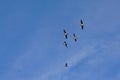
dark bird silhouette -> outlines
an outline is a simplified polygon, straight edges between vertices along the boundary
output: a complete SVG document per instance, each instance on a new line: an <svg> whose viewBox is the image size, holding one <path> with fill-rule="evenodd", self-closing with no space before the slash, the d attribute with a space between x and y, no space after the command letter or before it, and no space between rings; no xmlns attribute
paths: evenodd
<svg viewBox="0 0 120 80"><path fill-rule="evenodd" d="M80 23L81 28L83 31L84 25L84 24L81 18Z"/></svg>
<svg viewBox="0 0 120 80"><path fill-rule="evenodd" d="M64 41L64 45L67 47L68 47L67 43L68 42Z"/></svg>
<svg viewBox="0 0 120 80"><path fill-rule="evenodd" d="M68 67L68 64L66 62L64 66L67 67Z"/></svg>
<svg viewBox="0 0 120 80"><path fill-rule="evenodd" d="M68 37L68 35L65 29L63 30L65 38L67 39Z"/></svg>
<svg viewBox="0 0 120 80"><path fill-rule="evenodd" d="M73 37L73 38L76 43L77 40L77 38L74 32Z"/></svg>

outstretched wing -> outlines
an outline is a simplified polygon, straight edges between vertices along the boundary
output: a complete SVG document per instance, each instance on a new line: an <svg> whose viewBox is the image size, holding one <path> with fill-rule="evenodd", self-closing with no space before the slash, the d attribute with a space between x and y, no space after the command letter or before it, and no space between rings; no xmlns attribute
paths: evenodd
<svg viewBox="0 0 120 80"><path fill-rule="evenodd" d="M66 33L65 37L67 40L68 37Z"/></svg>
<svg viewBox="0 0 120 80"><path fill-rule="evenodd" d="M82 19L81 21L80 21L82 25L83 23Z"/></svg>
<svg viewBox="0 0 120 80"><path fill-rule="evenodd" d="M65 28L64 30L63 30L65 34L66 32Z"/></svg>
<svg viewBox="0 0 120 80"><path fill-rule="evenodd" d="M65 63L65 67L68 67L68 65L69 64Z"/></svg>
<svg viewBox="0 0 120 80"><path fill-rule="evenodd" d="M73 36L76 37L75 33L74 32Z"/></svg>

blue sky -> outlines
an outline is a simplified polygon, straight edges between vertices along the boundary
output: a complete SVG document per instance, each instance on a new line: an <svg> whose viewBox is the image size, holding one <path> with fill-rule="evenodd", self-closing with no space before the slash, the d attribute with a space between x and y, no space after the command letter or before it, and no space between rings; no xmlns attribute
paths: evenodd
<svg viewBox="0 0 120 80"><path fill-rule="evenodd" d="M1 0L0 3L0 61L0 80L74 80L120 80L120 48L119 50L120 44L120 9L119 0L58 0L60 1L54 0L22 0L18 1L14 0ZM79 22L82 18L85 24L85 27L83 31L80 29ZM65 28L68 33L68 40L64 39L63 30ZM73 33L76 33L78 39L77 43L74 42L72 36ZM68 43L68 49L62 44L66 40ZM64 62L68 62L69 66L68 68L64 68Z"/></svg>

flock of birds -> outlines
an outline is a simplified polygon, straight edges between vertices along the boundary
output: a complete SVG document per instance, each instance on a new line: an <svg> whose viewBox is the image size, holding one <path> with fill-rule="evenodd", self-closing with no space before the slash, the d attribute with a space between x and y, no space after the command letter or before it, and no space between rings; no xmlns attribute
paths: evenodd
<svg viewBox="0 0 120 80"><path fill-rule="evenodd" d="M65 38L68 39L68 34L65 29L63 30ZM80 24L82 31L84 27L84 26L83 22L84 21L80 20ZM73 38L76 43L77 39L76 34L74 32L73 37ZM67 47L68 47L67 43L68 42L64 41L64 45Z"/></svg>
<svg viewBox="0 0 120 80"><path fill-rule="evenodd" d="M83 31L84 25L84 24L81 18L80 22L80 26ZM65 38L68 39L68 34L65 29L63 30ZM77 38L75 33L74 32L73 37L74 41L77 42ZM67 49L68 47L68 45L66 41L64 41L64 44ZM68 67L68 63L64 63L66 64L63 66Z"/></svg>

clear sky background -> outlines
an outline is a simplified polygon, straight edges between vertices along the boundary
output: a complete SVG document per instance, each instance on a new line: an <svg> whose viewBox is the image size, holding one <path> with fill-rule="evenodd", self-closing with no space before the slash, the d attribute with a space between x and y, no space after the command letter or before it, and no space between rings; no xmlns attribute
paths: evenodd
<svg viewBox="0 0 120 80"><path fill-rule="evenodd" d="M20 1L14 0L1 0L0 3L0 80L120 80L120 0L58 0L18 0ZM79 22L82 18L84 20L85 26L84 30L81 30ZM68 32L68 40L66 40L63 34L63 28ZM72 36L75 32L78 38L78 41L75 43ZM63 44L64 41L67 41L68 45L67 49ZM69 65L69 68L65 68L64 65L67 61Z"/></svg>

